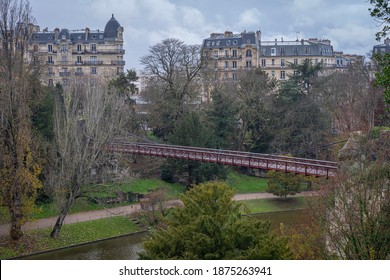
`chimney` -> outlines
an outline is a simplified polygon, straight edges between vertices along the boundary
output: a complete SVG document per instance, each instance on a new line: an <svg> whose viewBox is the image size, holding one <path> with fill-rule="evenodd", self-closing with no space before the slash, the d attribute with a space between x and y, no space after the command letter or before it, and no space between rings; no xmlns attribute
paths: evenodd
<svg viewBox="0 0 390 280"><path fill-rule="evenodd" d="M320 40L320 43L327 45L331 45L331 41L327 39L322 39L324 40Z"/></svg>
<svg viewBox="0 0 390 280"><path fill-rule="evenodd" d="M230 31L225 31L224 36L225 37L232 37L233 35L234 34Z"/></svg>
<svg viewBox="0 0 390 280"><path fill-rule="evenodd" d="M275 47L277 44L277 39L275 39Z"/></svg>
<svg viewBox="0 0 390 280"><path fill-rule="evenodd" d="M211 33L210 36L210 38L217 38L219 36L224 35L220 33Z"/></svg>
<svg viewBox="0 0 390 280"><path fill-rule="evenodd" d="M304 45L304 39L301 39L301 45Z"/></svg>
<svg viewBox="0 0 390 280"><path fill-rule="evenodd" d="M87 26L85 29L85 40L88 40L89 32L90 34L90 30Z"/></svg>
<svg viewBox="0 0 390 280"><path fill-rule="evenodd" d="M55 40L58 40L59 32L60 31L59 28L55 28L54 30Z"/></svg>
<svg viewBox="0 0 390 280"><path fill-rule="evenodd" d="M319 40L316 38L311 38L307 41L310 43L318 44Z"/></svg>
<svg viewBox="0 0 390 280"><path fill-rule="evenodd" d="M257 41L260 42L261 42L261 32L259 29L256 33Z"/></svg>

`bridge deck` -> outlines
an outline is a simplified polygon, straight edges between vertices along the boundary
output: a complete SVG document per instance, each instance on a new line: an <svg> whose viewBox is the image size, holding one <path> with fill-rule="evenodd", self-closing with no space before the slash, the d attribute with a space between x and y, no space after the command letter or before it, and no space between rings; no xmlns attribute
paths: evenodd
<svg viewBox="0 0 390 280"><path fill-rule="evenodd" d="M324 177L329 178L335 175L338 167L336 162L318 160L266 154L252 153L228 150L223 150L202 148L170 145L142 143L137 143L122 141L113 141L107 147L109 151L117 153L136 154L160 157L208 162L226 165L239 166L258 169L271 170L301 174L308 176Z"/></svg>

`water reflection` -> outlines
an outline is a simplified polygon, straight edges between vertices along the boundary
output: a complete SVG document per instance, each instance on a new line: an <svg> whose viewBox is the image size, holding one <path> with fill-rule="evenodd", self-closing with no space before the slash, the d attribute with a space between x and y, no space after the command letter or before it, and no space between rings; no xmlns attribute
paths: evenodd
<svg viewBox="0 0 390 280"><path fill-rule="evenodd" d="M144 237L146 237L146 232L142 233L138 233L116 238L78 246L35 255L21 258L25 260L131 260L138 259L138 252L142 251L141 243Z"/></svg>

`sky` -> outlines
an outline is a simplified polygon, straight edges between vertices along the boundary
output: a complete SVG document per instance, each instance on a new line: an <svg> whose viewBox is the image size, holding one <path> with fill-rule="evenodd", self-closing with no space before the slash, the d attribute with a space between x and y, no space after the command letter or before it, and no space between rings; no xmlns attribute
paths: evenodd
<svg viewBox="0 0 390 280"><path fill-rule="evenodd" d="M374 45L380 44L375 38L375 33L383 28L370 15L368 10L371 6L369 0L235 0L79 0L30 0L35 20L42 30L47 27L51 30L66 28L70 30L78 30L86 28L103 30L112 13L124 29L126 69L142 70L143 68L139 61L140 57L148 54L150 47L168 38L176 38L187 44L201 44L204 39L209 37L211 33L229 31L236 33L261 30L262 34L262 40L290 40L316 38L321 39L329 39L335 50L350 54L367 55Z"/></svg>

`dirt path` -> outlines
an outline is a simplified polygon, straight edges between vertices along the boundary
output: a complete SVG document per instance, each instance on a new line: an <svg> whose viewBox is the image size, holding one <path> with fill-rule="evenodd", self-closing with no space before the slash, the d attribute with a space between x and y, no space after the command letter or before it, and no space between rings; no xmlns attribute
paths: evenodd
<svg viewBox="0 0 390 280"><path fill-rule="evenodd" d="M116 216L126 215L134 213L140 210L140 204L135 204L133 205L125 206L107 209L84 212L66 215L68 216L65 219L65 224L70 224L111 217ZM49 218L38 219L30 222L28 222L22 226L23 230L25 231L50 227L53 227L56 221L57 217L51 217ZM245 194L238 194L233 198L237 201L241 201L259 199L264 199L275 198L275 196L269 193L249 193ZM0 236L4 236L9 234L10 224L2 224L0 227ZM297 196L311 196L315 194L312 192L303 192L296 195ZM173 203L180 203L180 201L170 201Z"/></svg>

